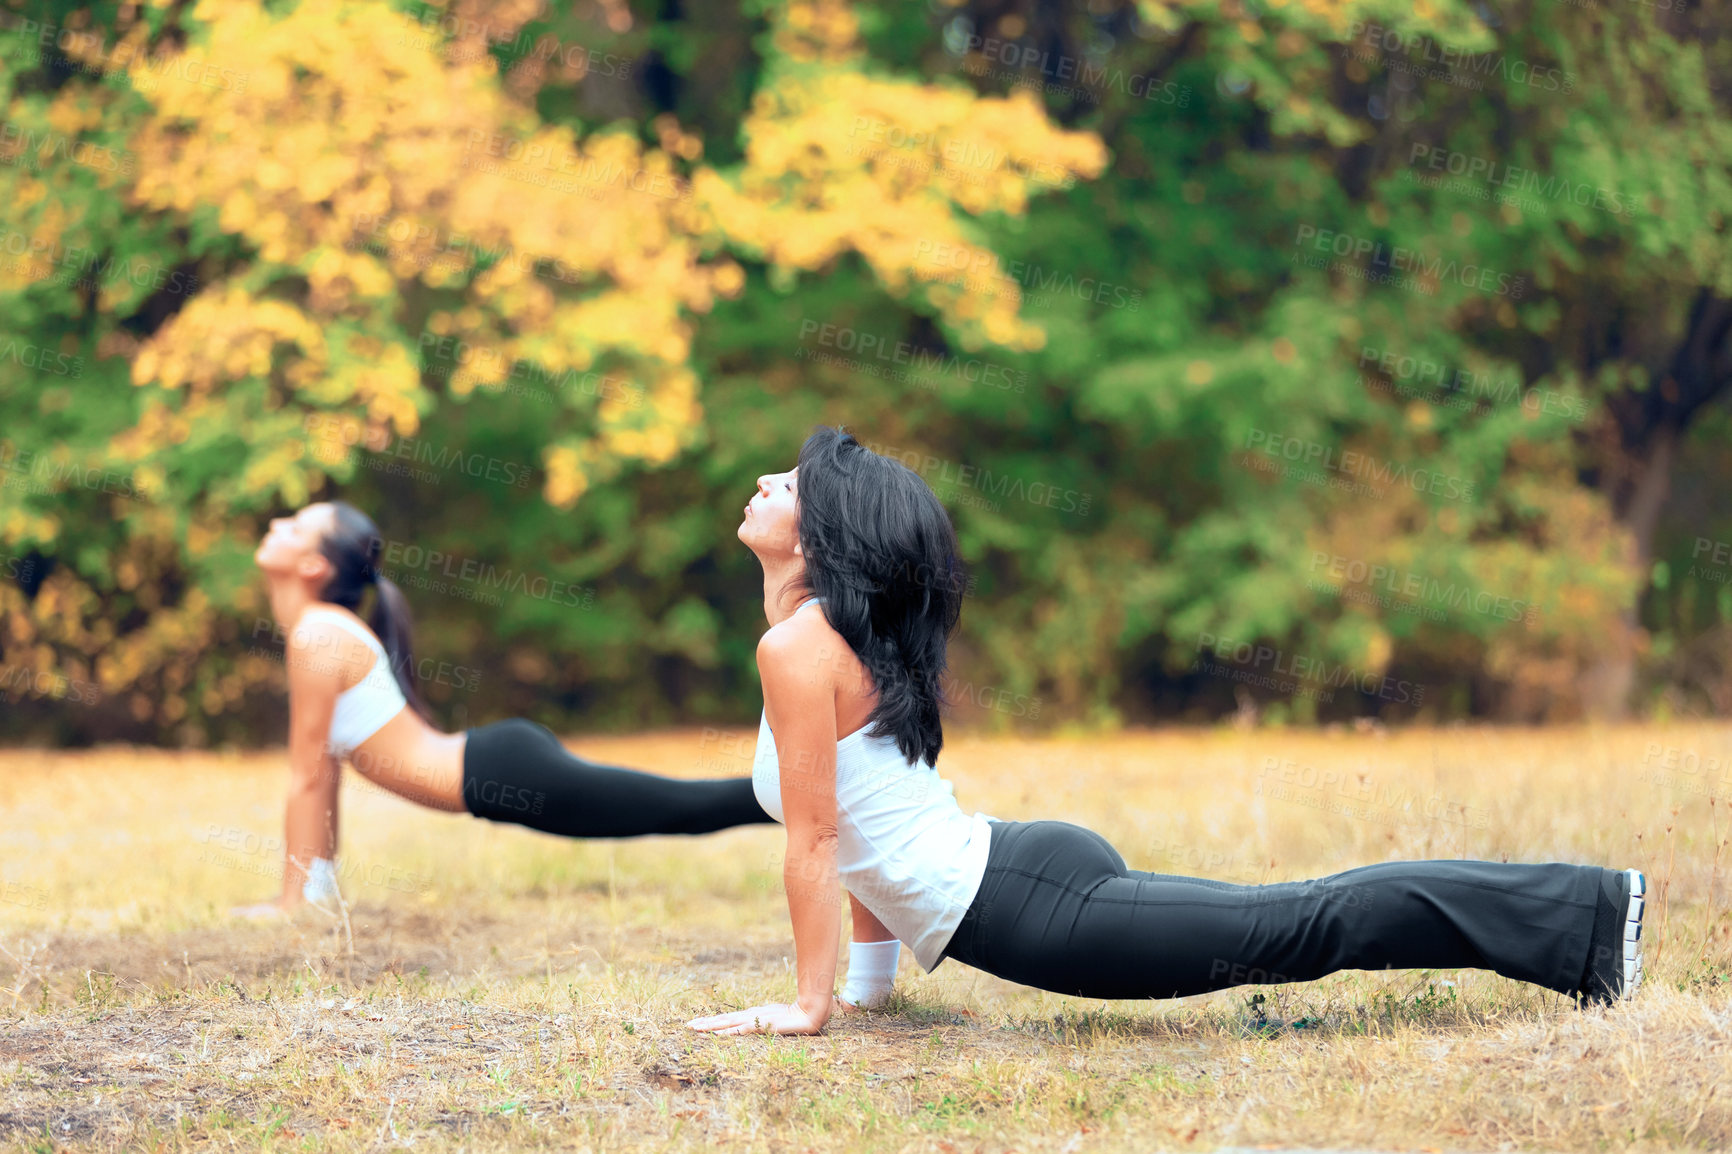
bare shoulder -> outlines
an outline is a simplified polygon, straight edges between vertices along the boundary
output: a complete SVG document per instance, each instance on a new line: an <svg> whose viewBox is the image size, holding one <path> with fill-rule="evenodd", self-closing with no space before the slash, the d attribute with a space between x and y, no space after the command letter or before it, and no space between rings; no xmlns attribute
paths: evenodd
<svg viewBox="0 0 1732 1154"><path fill-rule="evenodd" d="M757 661L760 677L767 683L796 684L832 688L841 680L855 676L859 662L847 644L820 612L801 612L789 617L765 632L757 646Z"/></svg>
<svg viewBox="0 0 1732 1154"><path fill-rule="evenodd" d="M284 660L291 689L313 690L327 688L346 689L361 678L374 661L373 651L360 639L352 628L348 628L331 613L308 613L303 615L288 632Z"/></svg>
<svg viewBox="0 0 1732 1154"><path fill-rule="evenodd" d="M766 660L778 665L796 664L813 655L820 646L830 642L841 643L841 638L820 613L796 613L768 629L762 636L757 648L761 671Z"/></svg>
<svg viewBox="0 0 1732 1154"><path fill-rule="evenodd" d="M330 641L336 638L356 638L357 630L363 631L369 636L375 636L370 625L355 613L342 606L325 603L317 603L304 610L298 621L289 631L291 637Z"/></svg>

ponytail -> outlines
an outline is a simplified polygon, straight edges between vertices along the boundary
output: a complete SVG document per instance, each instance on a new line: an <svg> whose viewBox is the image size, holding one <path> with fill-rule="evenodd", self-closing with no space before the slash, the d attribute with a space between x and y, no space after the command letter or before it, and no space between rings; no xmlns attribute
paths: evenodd
<svg viewBox="0 0 1732 1154"><path fill-rule="evenodd" d="M366 586L375 586L374 604L367 622L383 646L393 675L408 705L422 718L430 721L429 711L415 686L412 647L412 620L406 599L398 586L379 570L384 541L376 525L367 515L346 502L332 501L334 527L321 544L321 552L333 565L332 575L321 594L322 599L358 614Z"/></svg>
<svg viewBox="0 0 1732 1154"><path fill-rule="evenodd" d="M398 586L386 576L375 571L376 594L369 624L385 648L395 679L407 702L423 719L430 720L429 712L414 683L412 644L412 620L406 599Z"/></svg>

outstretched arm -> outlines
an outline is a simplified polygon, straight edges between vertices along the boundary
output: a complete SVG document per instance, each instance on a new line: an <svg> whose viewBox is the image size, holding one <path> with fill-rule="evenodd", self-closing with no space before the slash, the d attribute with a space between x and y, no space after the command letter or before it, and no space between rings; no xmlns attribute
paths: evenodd
<svg viewBox="0 0 1732 1154"><path fill-rule="evenodd" d="M236 912L251 916L290 910L302 904L306 870L316 858L333 859L336 849L340 766L328 751L328 736L337 697L343 689L341 667L335 656L342 635L330 635L331 627L322 625L293 630L284 656L290 695L289 758L290 778L285 810L283 889L276 900L259 907L248 907Z"/></svg>
<svg viewBox="0 0 1732 1154"><path fill-rule="evenodd" d="M290 786L285 818L285 858L282 894L278 903L289 909L301 903L307 869L315 859L334 859L337 842L340 767L327 748L336 699L343 689L344 671L337 657L349 636L324 623L296 633L307 638L307 645L297 653L292 637L286 661L290 692Z"/></svg>
<svg viewBox="0 0 1732 1154"><path fill-rule="evenodd" d="M768 1005L692 1021L692 1028L724 1034L754 1033L811 1034L821 1032L831 1014L839 949L841 910L837 847L835 692L827 677L815 672L805 654L811 651L795 630L773 630L759 643L758 660L768 710L773 716L787 843L783 874L796 950L796 1001L788 1005Z"/></svg>

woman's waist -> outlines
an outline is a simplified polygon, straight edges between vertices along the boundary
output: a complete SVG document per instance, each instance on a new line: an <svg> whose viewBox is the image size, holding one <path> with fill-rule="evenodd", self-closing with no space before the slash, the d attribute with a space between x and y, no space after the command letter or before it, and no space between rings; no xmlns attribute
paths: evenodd
<svg viewBox="0 0 1732 1154"><path fill-rule="evenodd" d="M370 777L383 773L419 781L460 779L467 733L448 734L431 725L405 705L397 713L358 743L349 755L350 762L357 770Z"/></svg>
<svg viewBox="0 0 1732 1154"><path fill-rule="evenodd" d="M921 821L860 822L858 815L843 810L839 815L836 868L843 879L872 879L898 892L924 888L949 888L956 879L972 880L983 870L991 840L986 817L978 814L968 815L953 807L950 812L928 815Z"/></svg>
<svg viewBox="0 0 1732 1154"><path fill-rule="evenodd" d="M954 929L967 914L985 876L990 848L988 821L982 814L964 818L967 834L949 841L929 835L910 844L918 853L883 852L880 846L868 854L851 854L847 833L840 838L838 864L841 886L875 915L899 939L913 948L922 967L931 970ZM946 834L961 829L947 822Z"/></svg>

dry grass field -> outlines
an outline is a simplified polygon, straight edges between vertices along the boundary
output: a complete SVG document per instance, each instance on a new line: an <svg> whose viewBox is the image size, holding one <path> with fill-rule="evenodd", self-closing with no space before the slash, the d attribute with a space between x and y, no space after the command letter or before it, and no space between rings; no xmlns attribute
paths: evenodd
<svg viewBox="0 0 1732 1154"><path fill-rule="evenodd" d="M342 798L347 927L312 912L287 925L233 924L224 911L275 892L284 766L280 753L233 755L130 750L0 752L0 1148L24 1150L773 1150L1056 1151L1310 1147L1440 1151L1725 1149L1732 1145L1732 918L1727 909L1732 730L1684 726L1598 730L1350 732L1190 731L1037 741L957 736L942 761L964 804L1003 818L1062 817L1100 829L1134 867L1256 883L1301 878L1394 858L1464 857L1642 866L1651 876L1647 986L1633 1004L1582 1013L1560 997L1482 972L1343 973L1310 985L1247 987L1172 1003L1102 1003L1045 995L948 964L922 976L904 950L900 995L889 1011L839 1020L817 1039L713 1038L684 1029L692 1015L791 996L791 943L780 888L780 831L756 827L704 838L585 844L423 811L350 782ZM748 772L752 734L693 731L577 743L590 756L692 777Z"/></svg>

